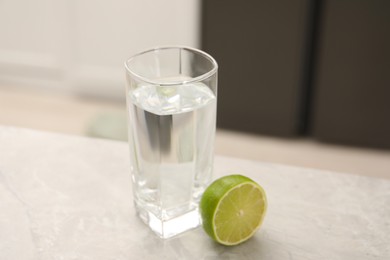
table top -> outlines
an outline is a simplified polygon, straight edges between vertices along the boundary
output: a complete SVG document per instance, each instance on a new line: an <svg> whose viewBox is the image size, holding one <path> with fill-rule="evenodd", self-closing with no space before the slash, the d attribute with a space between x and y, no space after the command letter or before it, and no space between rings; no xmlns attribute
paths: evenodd
<svg viewBox="0 0 390 260"><path fill-rule="evenodd" d="M160 240L136 217L132 203L132 198L127 143L56 134L9 127L0 127L0 259L212 259L344 259L390 259L390 181L359 176L216 156L214 178L233 173L241 173L260 183L267 192L269 205L263 225L253 238L239 246L227 247L215 243L199 228L185 233L169 240Z"/></svg>

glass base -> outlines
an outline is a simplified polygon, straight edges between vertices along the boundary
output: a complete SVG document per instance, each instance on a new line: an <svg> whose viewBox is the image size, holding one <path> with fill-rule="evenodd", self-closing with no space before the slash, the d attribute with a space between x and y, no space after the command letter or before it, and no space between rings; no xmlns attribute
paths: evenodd
<svg viewBox="0 0 390 260"><path fill-rule="evenodd" d="M177 235L189 230L196 228L201 225L201 219L199 213L198 208L196 208L179 216L166 220L162 220L152 213L148 211L136 204L135 205L137 214L144 223L155 233L161 238L165 239L170 238Z"/></svg>

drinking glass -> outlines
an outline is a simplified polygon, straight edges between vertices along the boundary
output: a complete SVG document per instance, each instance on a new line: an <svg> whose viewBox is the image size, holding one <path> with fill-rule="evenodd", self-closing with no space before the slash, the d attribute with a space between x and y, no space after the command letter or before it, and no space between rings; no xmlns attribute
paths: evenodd
<svg viewBox="0 0 390 260"><path fill-rule="evenodd" d="M126 97L127 102L131 171L134 202L137 214L156 234L163 238L171 237L200 225L201 221L198 210L199 201L204 190L211 180L213 168L213 152L216 124L217 84L217 73L218 67L216 61L205 52L192 48L180 46L171 46L151 49L135 55L125 62L127 80Z"/></svg>

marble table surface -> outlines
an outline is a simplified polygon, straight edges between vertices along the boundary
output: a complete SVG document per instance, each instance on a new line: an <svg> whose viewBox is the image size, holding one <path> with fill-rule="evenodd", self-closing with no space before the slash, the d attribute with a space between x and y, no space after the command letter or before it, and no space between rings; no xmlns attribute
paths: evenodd
<svg viewBox="0 0 390 260"><path fill-rule="evenodd" d="M390 259L390 181L353 175L287 166L216 156L214 178L233 173L241 173L254 179L266 189L269 202L268 212L262 227L250 241L235 247L227 247L216 244L199 228L168 240L160 240L140 221L136 218L133 207L129 171L128 148L126 143L63 135L9 127L0 127L0 259L79 259L83 260L92 259L256 259L333 259Z"/></svg>

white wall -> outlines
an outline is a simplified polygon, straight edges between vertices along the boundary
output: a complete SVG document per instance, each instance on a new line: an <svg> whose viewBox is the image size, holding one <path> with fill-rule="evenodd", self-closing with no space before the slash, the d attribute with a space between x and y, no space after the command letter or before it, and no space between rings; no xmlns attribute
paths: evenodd
<svg viewBox="0 0 390 260"><path fill-rule="evenodd" d="M199 47L199 0L62 0L0 0L0 85L18 85L49 89L53 91L79 93L110 97L122 97L124 93L124 75L123 62L130 56L142 50L160 45L178 44Z"/></svg>

